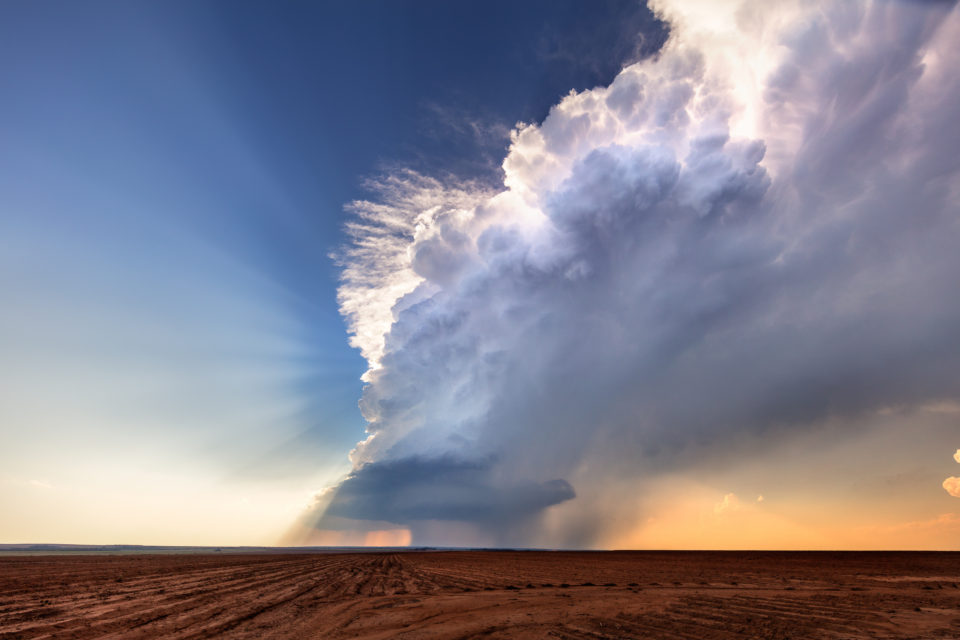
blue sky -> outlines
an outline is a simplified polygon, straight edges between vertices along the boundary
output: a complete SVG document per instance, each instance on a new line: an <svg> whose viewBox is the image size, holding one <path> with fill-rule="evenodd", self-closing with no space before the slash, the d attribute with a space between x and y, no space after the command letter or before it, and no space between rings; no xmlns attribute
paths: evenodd
<svg viewBox="0 0 960 640"><path fill-rule="evenodd" d="M879 0L649 0L661 23L639 2L534 1L528 2L23 2L0 8L0 542L207 544L386 544L621 548L957 548L960 533L957 422L960 417L959 253L960 115L960 4Z"/></svg>
<svg viewBox="0 0 960 640"><path fill-rule="evenodd" d="M20 527L0 532L2 541L155 541L148 515L137 515L140 529L124 529L109 514L103 527L77 525L84 508L77 506L73 524L58 521L59 501L32 495L44 488L90 490L69 500L106 503L126 485L178 486L195 478L215 495L241 495L253 483L272 483L292 493L318 489L349 468L346 454L363 435L364 421L357 408L365 362L349 345L336 300L338 270L328 255L343 244L344 204L365 195L364 180L399 164L495 180L515 121L539 121L563 93L609 82L625 60L655 49L663 38L646 9L633 3L527 2L425 2L223 3L10 2L0 10L0 302L6 310L0 324L3 454L5 506L36 504ZM182 542L221 542L200 526L181 535ZM149 510L128 495L119 497L128 513ZM642 48L634 37L643 30L652 38Z"/></svg>

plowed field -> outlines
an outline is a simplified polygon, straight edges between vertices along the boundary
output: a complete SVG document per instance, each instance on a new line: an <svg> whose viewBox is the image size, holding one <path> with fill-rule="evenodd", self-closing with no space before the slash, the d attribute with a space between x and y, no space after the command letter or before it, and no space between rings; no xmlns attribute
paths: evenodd
<svg viewBox="0 0 960 640"><path fill-rule="evenodd" d="M656 638L679 639L779 638L960 638L960 554L940 553L546 552L406 552L402 553L232 554L94 556L12 556L0 558L0 639L85 638L296 638Z"/></svg>

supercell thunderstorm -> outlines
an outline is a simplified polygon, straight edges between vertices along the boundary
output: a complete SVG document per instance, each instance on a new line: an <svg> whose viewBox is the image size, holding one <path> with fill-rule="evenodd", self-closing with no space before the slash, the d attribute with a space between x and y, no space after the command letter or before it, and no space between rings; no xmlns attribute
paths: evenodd
<svg viewBox="0 0 960 640"><path fill-rule="evenodd" d="M881 2L724 4L655 3L653 9L670 24L671 38L656 56L626 66L610 85L565 96L542 123L515 127L498 188L400 171L380 178L373 201L353 203L339 297L353 340L370 364L360 405L370 434L352 453L354 471L318 501L312 525L321 528L403 525L412 529L414 543L440 540L448 523L469 527L490 544L593 545L600 539L600 521L616 518L625 501L603 499L605 486L628 486L633 494L663 470L681 468L702 451L721 456L745 432L765 439L831 418L850 421L886 406L911 406L960 396L960 250L960 129L952 119L960 102L960 12L951 4Z"/></svg>

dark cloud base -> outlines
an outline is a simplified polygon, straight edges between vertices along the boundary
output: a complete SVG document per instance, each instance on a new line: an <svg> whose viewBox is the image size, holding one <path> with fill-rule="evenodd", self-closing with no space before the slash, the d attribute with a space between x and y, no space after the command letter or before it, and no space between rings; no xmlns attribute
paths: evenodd
<svg viewBox="0 0 960 640"><path fill-rule="evenodd" d="M437 458L416 457L363 464L337 486L323 517L393 522L402 525L421 520L449 520L492 524L518 520L536 515L545 508L575 498L574 490L566 480L556 479L541 483L526 482L517 484L497 483L492 475L493 460L461 460L449 455ZM323 528L322 517L318 526Z"/></svg>

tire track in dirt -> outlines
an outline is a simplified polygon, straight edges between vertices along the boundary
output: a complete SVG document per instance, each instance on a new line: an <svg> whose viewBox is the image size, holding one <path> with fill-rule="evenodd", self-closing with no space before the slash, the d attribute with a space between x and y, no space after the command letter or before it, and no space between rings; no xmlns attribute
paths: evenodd
<svg viewBox="0 0 960 640"><path fill-rule="evenodd" d="M169 584L178 577L187 584L172 584L169 589L160 586L160 594L141 593L131 601L124 598L92 603L88 600L75 602L76 608L83 609L85 616L74 619L60 620L53 624L29 626L20 630L30 638L44 638L75 631L77 627L84 627L97 637L107 637L115 630L126 630L145 626L144 619L165 619L167 625L174 624L177 619L196 615L207 617L215 613L210 607L223 609L237 606L237 600L243 601L245 592L297 580L313 570L314 561L304 561L293 564L281 562L269 565L262 575L243 567L236 568L232 574L222 575L219 581L212 579L196 580L191 574L161 578L160 585Z"/></svg>
<svg viewBox="0 0 960 640"><path fill-rule="evenodd" d="M162 623L150 626L143 625L139 632L144 637L166 637L185 638L209 636L231 629L271 609L284 605L305 594L329 585L331 581L331 572L341 565L346 565L349 561L335 556L324 560L300 563L281 573L273 575L267 580L247 580L228 589L215 589L206 591L203 595L187 602L188 607L163 617ZM194 630L199 625L199 631Z"/></svg>
<svg viewBox="0 0 960 640"><path fill-rule="evenodd" d="M148 591L142 589L137 592L126 592L122 590L118 593L100 590L97 595L93 595L85 598L74 598L72 602L74 608L81 609L85 612L85 618L100 618L106 614L111 613L122 620L122 615L117 614L124 609L123 604L128 598L136 600L137 603L126 607L139 611L145 611L142 607L143 601L153 595ZM206 584L208 589L212 589L215 582L206 583L193 580L191 575L181 575L182 584L168 593L166 589L160 587L161 595L161 601L175 602L177 607L188 606L187 602L181 599L204 593ZM48 632L62 632L66 630L65 620L60 622ZM26 629L41 638L44 630L42 626L34 629ZM61 599L54 604L66 604ZM234 581L244 579L235 576ZM227 578L226 585L230 582ZM27 614L32 612L28 609Z"/></svg>
<svg viewBox="0 0 960 640"><path fill-rule="evenodd" d="M746 637L831 639L860 638L960 637L960 590L928 577L960 575L960 554L791 554L743 553L402 552L247 555L141 556L0 558L0 640L171 638L177 640L208 638L289 640L312 637L381 639L404 638L553 638L580 639L645 638L723 640Z"/></svg>

